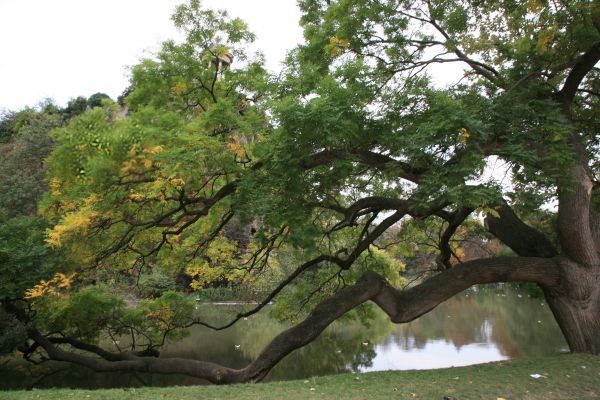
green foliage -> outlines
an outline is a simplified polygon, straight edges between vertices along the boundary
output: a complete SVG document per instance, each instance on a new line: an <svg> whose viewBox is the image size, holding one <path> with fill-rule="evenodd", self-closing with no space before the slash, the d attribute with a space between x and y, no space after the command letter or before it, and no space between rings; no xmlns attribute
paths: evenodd
<svg viewBox="0 0 600 400"><path fill-rule="evenodd" d="M372 246L360 256L351 269L344 271L340 270L338 266L332 265L308 272L296 281L294 285L287 288L284 294L280 295L272 309L272 314L279 319L286 320L296 323L313 310L315 306L341 288L356 283L365 271L374 271L384 277L394 286L402 286L406 281L401 275L404 270L404 265L389 253ZM359 317L363 323L367 323L372 315L369 307L360 307L348 315L349 318ZM285 259L289 262L299 254L289 255Z"/></svg>
<svg viewBox="0 0 600 400"><path fill-rule="evenodd" d="M236 292L233 288L229 287L204 287L195 291L196 300L200 302L206 302L235 301L243 300L238 292Z"/></svg>
<svg viewBox="0 0 600 400"><path fill-rule="evenodd" d="M119 326L119 322L122 318L125 311L125 302L107 287L98 285L85 287L75 292L64 295L48 295L34 301L34 306L39 316L37 322L48 330L60 332L68 336L84 340L96 341L103 330L112 327Z"/></svg>
<svg viewBox="0 0 600 400"><path fill-rule="evenodd" d="M49 331L60 332L67 336L96 343L107 334L112 338L122 335L131 335L133 349L161 346L165 339L179 340L187 334L181 327L190 321L195 309L194 300L180 293L165 290L158 298L143 300L134 306L127 306L122 296L105 285L92 285L66 293L51 294L33 300L33 307L37 314L36 321L39 327Z"/></svg>
<svg viewBox="0 0 600 400"><path fill-rule="evenodd" d="M140 295L143 298L155 298L159 297L166 292L175 290L175 283L172 277L159 271L155 270L149 273L145 273L140 275L137 283Z"/></svg>
<svg viewBox="0 0 600 400"><path fill-rule="evenodd" d="M174 341L179 340L188 335L187 330L180 328L189 322L195 310L195 301L191 298L181 293L170 291L166 291L159 298L141 301L135 308L128 308L123 315L123 328L130 327L135 327L136 331L142 333L137 341L151 347L155 346L159 346L164 343L164 339L168 339Z"/></svg>
<svg viewBox="0 0 600 400"><path fill-rule="evenodd" d="M18 347L23 345L26 337L26 327L12 315L0 308L0 357L10 354L15 351Z"/></svg>
<svg viewBox="0 0 600 400"><path fill-rule="evenodd" d="M48 279L57 272L68 270L68 266L63 255L47 246L45 242L44 231L49 225L41 217L21 217L9 218L0 215L0 300L5 301L22 299L26 290L32 287L43 279Z"/></svg>
<svg viewBox="0 0 600 400"><path fill-rule="evenodd" d="M4 110L0 115L0 143L4 143L8 141L14 133L14 129L15 121L17 117L17 112Z"/></svg>
<svg viewBox="0 0 600 400"><path fill-rule="evenodd" d="M13 115L10 139L7 143L0 144L0 206L9 216L26 215L34 215L37 211L37 205L47 187L45 179L46 170L44 162L54 147L54 142L49 135L50 131L63 123L59 115L36 110L25 110Z"/></svg>
<svg viewBox="0 0 600 400"><path fill-rule="evenodd" d="M87 100L87 106L90 108L101 107L103 106L105 101L112 102L112 99L107 94L98 92L99 93L92 94Z"/></svg>

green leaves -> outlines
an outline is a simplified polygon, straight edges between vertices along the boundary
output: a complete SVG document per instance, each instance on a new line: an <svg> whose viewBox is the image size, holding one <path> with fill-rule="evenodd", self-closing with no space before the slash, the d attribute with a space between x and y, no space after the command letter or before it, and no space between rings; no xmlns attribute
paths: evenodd
<svg viewBox="0 0 600 400"><path fill-rule="evenodd" d="M10 219L0 215L0 300L12 301L18 299L22 299L26 290L32 287L43 279L49 279L55 272L67 271L69 267L63 255L47 246L46 247L44 231L49 225L40 217L17 217Z"/></svg>

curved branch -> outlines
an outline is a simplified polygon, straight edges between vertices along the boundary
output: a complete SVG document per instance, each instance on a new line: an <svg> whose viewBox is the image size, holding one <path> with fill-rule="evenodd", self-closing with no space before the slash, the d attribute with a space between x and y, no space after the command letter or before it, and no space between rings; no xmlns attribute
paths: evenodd
<svg viewBox="0 0 600 400"><path fill-rule="evenodd" d="M580 58L567 77L563 86L559 93L565 105L569 108L572 103L579 86L585 77L594 67L600 60L600 41L593 46L584 54ZM600 17L597 17L598 24L600 25Z"/></svg>
<svg viewBox="0 0 600 400"><path fill-rule="evenodd" d="M90 368L96 371L133 371L169 374L183 374L203 378L215 383L230 383L256 381L264 378L273 366L291 352L313 341L327 326L347 312L370 299L388 314L393 322L408 322L426 313L445 300L475 284L495 282L521 281L534 282L546 287L558 285L560 278L559 267L552 259L515 257L499 257L468 262L457 266L427 280L421 284L405 291L400 291L392 287L379 275L373 272L366 272L358 282L341 290L337 293L319 304L305 320L283 332L267 345L257 358L245 368L237 370L209 362L179 358L161 358L132 356L130 359L111 362L106 360L66 351L58 347L32 327L29 331L30 337L42 346L51 359L70 362Z"/></svg>
<svg viewBox="0 0 600 400"><path fill-rule="evenodd" d="M440 237L440 244L439 242L440 253L436 260L440 269L447 269L452 267L450 260L452 256L452 250L450 247L449 242L452 237L458 228L472 212L473 208L461 208L449 216L448 220L448 225Z"/></svg>

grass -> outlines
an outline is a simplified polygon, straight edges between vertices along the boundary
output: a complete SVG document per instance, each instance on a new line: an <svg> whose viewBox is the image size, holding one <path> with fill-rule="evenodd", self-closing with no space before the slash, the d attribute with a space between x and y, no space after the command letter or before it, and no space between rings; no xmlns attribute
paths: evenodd
<svg viewBox="0 0 600 400"><path fill-rule="evenodd" d="M347 399L351 400L392 399L413 399L442 400L445 395L459 400L470 399L517 399L521 400L540 399L600 399L600 357L580 354L566 354L547 358L514 360L466 367L419 371L395 371L358 374L344 374L300 380L260 384L249 384L225 386L200 386L128 389L88 390L53 389L44 390L0 392L0 400L65 400L69 399L98 400L138 400L155 399L159 400L238 399L283 399L288 400L303 399ZM541 374L542 378L534 379L530 374Z"/></svg>

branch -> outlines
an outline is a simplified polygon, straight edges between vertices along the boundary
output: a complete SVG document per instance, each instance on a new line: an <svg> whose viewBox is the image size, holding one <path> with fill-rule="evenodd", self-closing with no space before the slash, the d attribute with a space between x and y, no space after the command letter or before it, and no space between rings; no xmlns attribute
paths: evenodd
<svg viewBox="0 0 600 400"><path fill-rule="evenodd" d="M416 168L407 163L396 159L390 156L368 150L353 149L345 151L333 149L329 149L313 154L300 161L300 164L303 168L310 169L327 164L332 161L345 159L350 156L354 157L360 162L378 169L383 169L391 167L395 167L399 169L398 174L399 177L415 183L419 183L420 175L426 171L420 168Z"/></svg>
<svg viewBox="0 0 600 400"><path fill-rule="evenodd" d="M583 80L589 71L591 71L600 60L600 42L598 42L582 55L567 77L563 86L559 93L560 96L566 106L569 108L573 101L580 84ZM600 26L600 17L597 17L595 23Z"/></svg>
<svg viewBox="0 0 600 400"><path fill-rule="evenodd" d="M449 242L452 237L458 228L471 213L474 210L471 208L461 208L449 216L448 220L448 225L440 237L439 245L440 253L436 260L440 269L448 269L452 267L450 260L453 254L452 250L450 247Z"/></svg>
<svg viewBox="0 0 600 400"><path fill-rule="evenodd" d="M491 82L497 84L498 82L497 75L498 77L498 72L493 68L481 62L474 60L470 58L457 47L455 47L453 51L458 57L461 60L466 63L478 74L484 77ZM433 26L449 43L453 40L444 29L432 18L426 21Z"/></svg>
<svg viewBox="0 0 600 400"><path fill-rule="evenodd" d="M569 167L565 177L558 185L558 196L559 202L557 224L557 228L562 249L571 259L585 266L600 266L600 257L597 252L590 221L590 214L593 184L590 178L587 163L587 151L579 136L573 135L571 139L576 159L575 163Z"/></svg>
<svg viewBox="0 0 600 400"><path fill-rule="evenodd" d="M498 219L491 215L487 215L485 219L485 226L487 230L509 247L517 254L524 257L555 257L558 253L554 247L546 237L540 232L526 224L516 215L510 206L504 204L497 210L499 215Z"/></svg>

